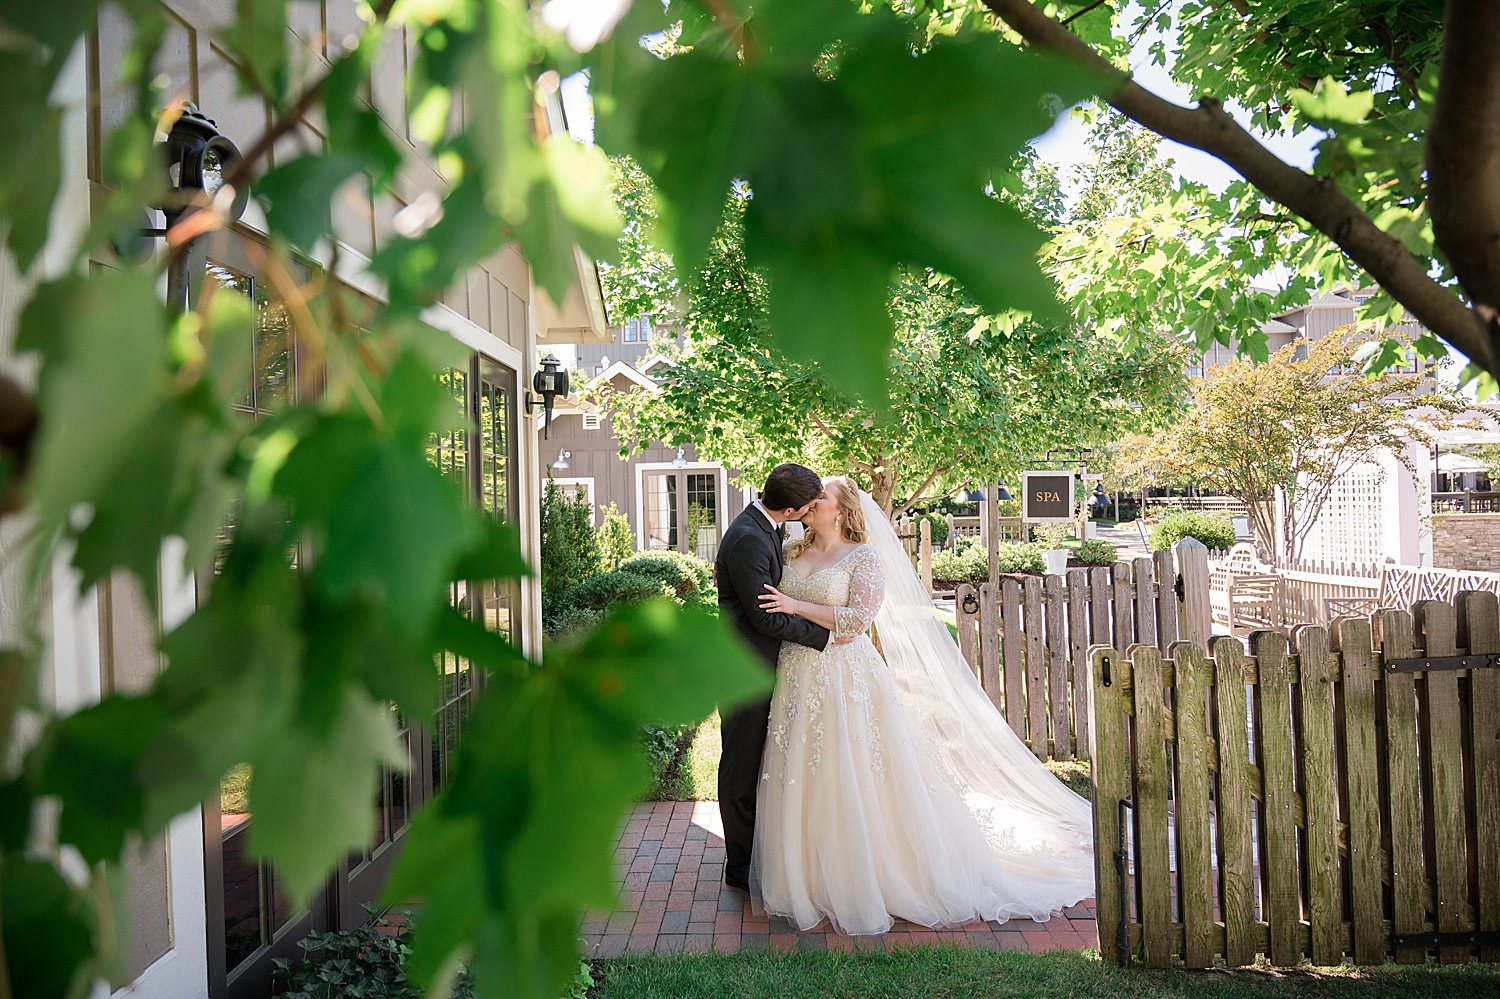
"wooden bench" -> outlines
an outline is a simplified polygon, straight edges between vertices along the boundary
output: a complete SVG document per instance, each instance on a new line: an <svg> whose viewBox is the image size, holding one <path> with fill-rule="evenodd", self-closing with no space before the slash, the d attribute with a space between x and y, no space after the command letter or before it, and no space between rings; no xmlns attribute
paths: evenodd
<svg viewBox="0 0 1500 999"><path fill-rule="evenodd" d="M1284 630L1281 579L1258 559L1251 544L1242 542L1233 547L1226 558L1213 569L1210 575L1210 603L1214 622L1227 628L1232 636L1248 635L1251 631L1261 629Z"/></svg>

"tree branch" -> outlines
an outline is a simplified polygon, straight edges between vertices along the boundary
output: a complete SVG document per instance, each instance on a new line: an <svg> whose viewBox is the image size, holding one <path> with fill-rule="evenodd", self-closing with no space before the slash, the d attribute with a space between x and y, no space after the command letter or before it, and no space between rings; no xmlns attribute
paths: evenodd
<svg viewBox="0 0 1500 999"><path fill-rule="evenodd" d="M1396 240L1385 233L1328 177L1312 176L1282 161L1235 121L1216 98L1204 95L1195 109L1178 106L1141 87L1073 33L1028 0L985 0L986 6L1034 46L1060 54L1104 77L1108 102L1126 116L1162 136L1209 153L1235 169L1265 195L1295 212L1338 245L1421 323L1490 372L1500 371L1500 331L1494 307L1500 300L1483 301L1479 311L1470 310L1455 294L1429 277L1424 266ZM1450 7L1486 7L1482 0L1450 0ZM1493 35L1467 39L1480 53ZM1454 33L1450 23L1445 36L1444 62ZM1440 235L1438 242L1451 260L1455 255ZM1471 106L1460 112L1480 117Z"/></svg>
<svg viewBox="0 0 1500 999"><path fill-rule="evenodd" d="M1096 1L1065 18L1061 23L1065 25L1069 24L1103 5L1108 0L1094 0Z"/></svg>
<svg viewBox="0 0 1500 999"><path fill-rule="evenodd" d="M1485 0L1447 0L1439 72L1439 86L1426 137L1430 208L1436 242L1443 248L1467 295L1491 322L1500 303L1500 61L1494 57L1500 48L1500 6Z"/></svg>
<svg viewBox="0 0 1500 999"><path fill-rule="evenodd" d="M913 497L920 497L925 490L930 485L943 473L948 470L949 466L945 465L937 465L927 478L912 494ZM900 512L905 512L913 508L918 499L913 498L907 501L902 507Z"/></svg>

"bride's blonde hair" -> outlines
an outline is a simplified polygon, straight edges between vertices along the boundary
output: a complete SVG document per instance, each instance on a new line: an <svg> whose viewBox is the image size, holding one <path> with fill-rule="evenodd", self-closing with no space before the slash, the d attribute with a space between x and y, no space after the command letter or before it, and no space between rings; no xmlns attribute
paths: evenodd
<svg viewBox="0 0 1500 999"><path fill-rule="evenodd" d="M842 518L840 533L843 539L856 545L867 542L868 529L861 507L858 487L850 477L825 477L824 485L832 488L832 492ZM808 526L802 537L791 543L788 547L786 556L788 560L797 558L816 541L816 531Z"/></svg>

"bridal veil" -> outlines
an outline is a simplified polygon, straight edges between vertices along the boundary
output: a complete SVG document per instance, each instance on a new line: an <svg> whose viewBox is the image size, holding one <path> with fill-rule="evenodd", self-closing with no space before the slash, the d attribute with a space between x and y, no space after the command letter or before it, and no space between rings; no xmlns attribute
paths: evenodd
<svg viewBox="0 0 1500 999"><path fill-rule="evenodd" d="M874 621L883 656L905 700L913 737L963 798L1002 862L1014 872L1033 871L1052 884L1074 882L1091 895L1094 880L1091 805L1054 777L1015 734L981 688L920 581L890 521L868 493L861 491L861 505L869 531L868 542L880 553L886 578L885 599Z"/></svg>

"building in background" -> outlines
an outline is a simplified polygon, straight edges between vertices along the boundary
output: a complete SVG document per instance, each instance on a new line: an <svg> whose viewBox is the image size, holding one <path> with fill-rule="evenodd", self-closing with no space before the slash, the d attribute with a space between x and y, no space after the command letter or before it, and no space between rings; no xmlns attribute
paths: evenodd
<svg viewBox="0 0 1500 999"><path fill-rule="evenodd" d="M627 517L634 532L637 550L677 550L712 561L727 524L756 496L753 489L731 483L737 473L699 455L692 444L679 448L658 445L621 458L621 442L614 434L610 414L590 402L576 402L556 408L549 440L541 441L543 455L539 481L544 487L548 478L586 498L594 506L596 523L612 502ZM657 392L670 375L673 350L681 348L681 337L673 327L640 319L616 326L611 343L578 346L570 357L575 368L594 386L609 386L619 392Z"/></svg>
<svg viewBox="0 0 1500 999"><path fill-rule="evenodd" d="M1475 444L1500 442L1500 429L1482 407L1475 412L1482 425L1442 432L1439 446L1432 450L1412 444L1402 456L1387 451L1349 471L1335 486L1303 548L1305 560L1336 564L1379 565L1389 562L1413 566L1434 566L1433 514L1463 501L1454 499L1452 486L1480 489L1478 462L1455 449ZM1295 342L1313 342L1356 323L1358 308L1380 291L1372 287L1355 290L1340 288L1262 323L1271 353ZM1216 344L1203 354L1191 373L1198 377L1236 358L1235 348ZM1407 322L1393 326L1390 331L1414 339L1426 332L1420 324ZM1417 371L1422 362L1412 353L1407 371ZM1455 526L1447 534L1462 533ZM1487 475L1481 483L1489 488ZM1453 560L1439 556L1437 562Z"/></svg>
<svg viewBox="0 0 1500 999"><path fill-rule="evenodd" d="M361 904L376 900L412 816L448 779L448 758L483 678L457 659L445 663L444 703L430 726L405 729L409 768L390 771L373 801L379 835L371 851L347 858L308 909L291 907L269 867L246 856L245 841L254 820L245 804L246 773L230 774L219 796L174 820L167 832L131 856L129 985L115 995L170 999L260 999L271 994L272 959L298 957L297 942L313 930L353 928L367 919ZM447 383L470 417L469 427L435 442L439 463L465 487L475 505L517 525L528 562L538 562L541 455L523 401L539 346L608 341L609 333L594 264L575 250L579 282L559 308L536 290L527 261L509 246L465 273L423 317L469 348L466 362L448 372ZM144 690L162 668L155 639L191 614L212 580L211 565L185 577L165 557L157 610L133 578L120 573L77 598L74 570L58 562L42 628L50 635L43 687L58 711L77 710L111 691ZM105 196L103 150L108 134L127 114L132 91L120 83L130 28L114 7L103 6L85 44L79 44L53 95L62 110L63 177L49 246L29 276L18 275L11 257L0 249L0 366L27 383L35 371L10 353L18 312L33 279L57 278L90 220L90 206ZM405 158L392 194L371 195L370 187L352 181L332 202L338 248L336 279L378 308L383 290L365 268L392 235L396 213L425 195L443 198L448 185L410 132L404 72L414 39L396 26L369 79L368 96ZM208 280L246 293L255 306L254 340L244 347L255 374L241 410L252 420L321 389L298 376L305 351L264 267L266 222L254 202L239 223L199 240L190 297ZM169 27L156 69L163 94L188 99L241 149L249 149L271 124L269 107L241 93L229 59L214 40L236 17L228 0L171 0L163 5ZM366 27L355 0L301 0L288 6L296 64L313 79ZM541 652L540 591L534 580L454 588L454 604L536 656ZM322 147L323 137L305 125L276 144L270 164ZM0 646L27 623L16 619L14 598L0 601ZM0 558L0 594L20 590L18 559ZM556 134L566 128L557 105L537 114L538 131ZM297 281L329 267L332 255L299 259ZM8 517L0 544L7 551L20 543L23 526Z"/></svg>

